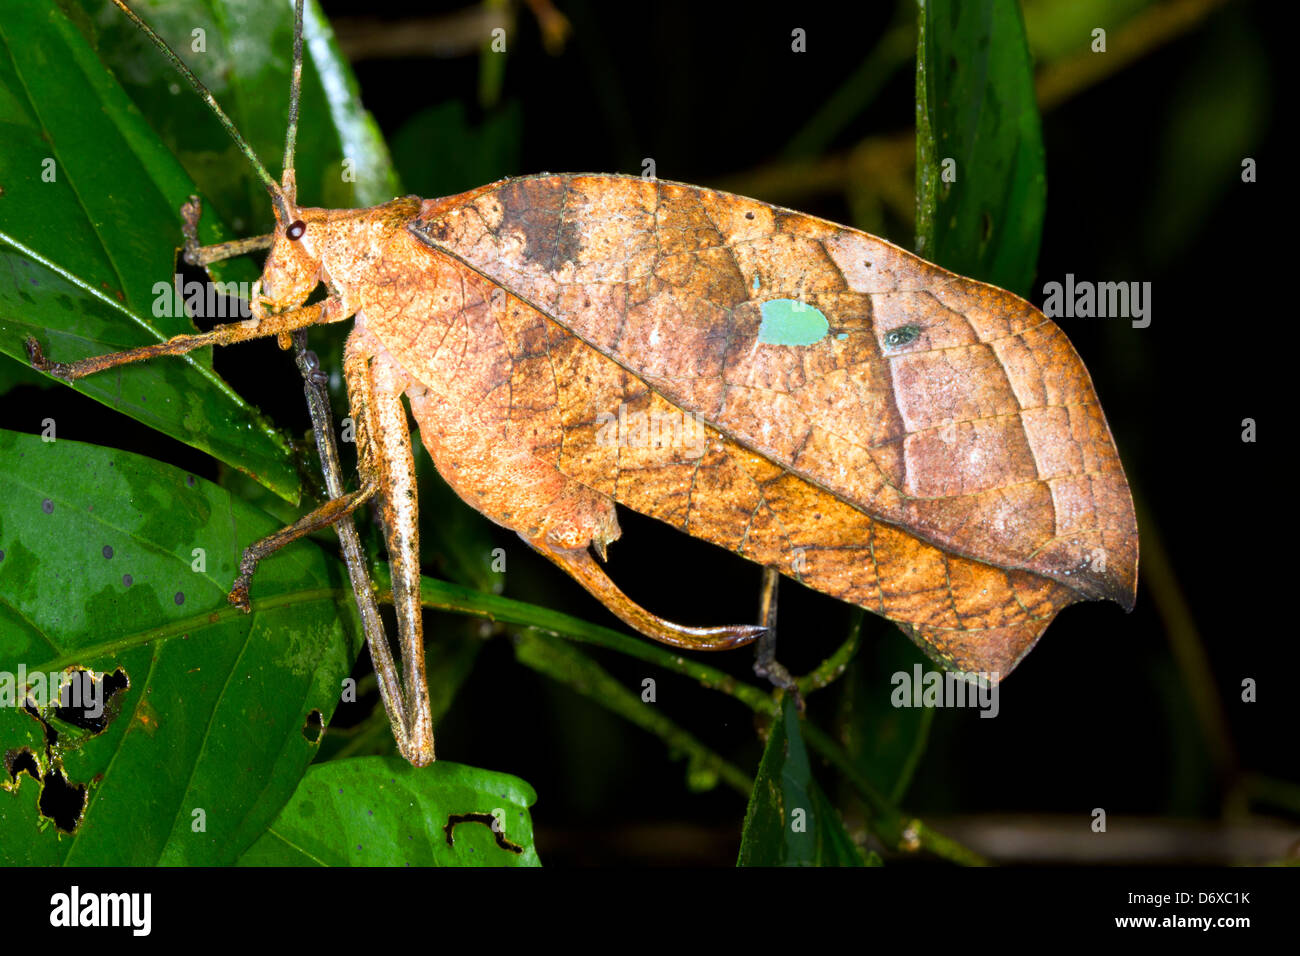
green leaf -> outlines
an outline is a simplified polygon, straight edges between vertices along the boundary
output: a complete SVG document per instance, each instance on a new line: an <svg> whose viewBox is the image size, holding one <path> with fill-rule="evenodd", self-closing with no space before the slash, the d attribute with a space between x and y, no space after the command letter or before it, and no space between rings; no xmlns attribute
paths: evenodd
<svg viewBox="0 0 1300 956"><path fill-rule="evenodd" d="M26 748L48 787L56 785L59 770L72 787L86 787L84 813L74 832L64 833L33 809L38 782L25 772L0 790L0 859L7 863L94 865L219 864L232 862L261 835L294 789L318 746L307 726L314 712L327 725L360 645L359 627L341 565L308 542L294 544L263 562L254 581L252 614L240 613L225 601L244 546L278 528L278 522L203 480L146 458L94 446L0 431L0 689L3 701L5 674L60 672L73 665L116 675L128 685L110 701L106 727L79 732L47 705L38 710L45 724L60 730L54 745L46 745L43 726L21 707L0 706L0 751L10 760Z"/></svg>
<svg viewBox="0 0 1300 956"><path fill-rule="evenodd" d="M954 272L1027 295L1034 279L1046 202L1045 159L1032 68L1017 0L917 0L919 13L916 86L917 157L917 251L922 256Z"/></svg>
<svg viewBox="0 0 1300 956"><path fill-rule="evenodd" d="M515 173L519 170L523 133L522 109L515 101L489 114L478 124L471 124L462 101L450 100L419 112L393 136L392 153L403 179L416 194L427 197L450 196ZM447 143L457 143L456 149L447 150Z"/></svg>
<svg viewBox="0 0 1300 956"><path fill-rule="evenodd" d="M38 372L28 364L9 357L0 352L0 397L15 388L28 385L40 388L53 387L54 381Z"/></svg>
<svg viewBox="0 0 1300 956"><path fill-rule="evenodd" d="M795 866L808 865L863 866L867 862L846 831L838 813L813 778L801 731L798 710L792 696L783 698L781 714L773 723L748 806L738 862L739 866Z"/></svg>
<svg viewBox="0 0 1300 956"><path fill-rule="evenodd" d="M170 300L175 251L180 239L178 208L195 188L79 34L50 1L0 0L0 167L0 352L26 363L25 338L35 336L53 360L66 361L152 342L195 330L187 315ZM128 366L73 383L74 389L250 474L288 500L297 500L299 484L285 439L211 371L210 354L194 353L188 356ZM200 235L210 242L226 236L207 220Z"/></svg>
<svg viewBox="0 0 1300 956"><path fill-rule="evenodd" d="M530 785L513 776L440 761L419 770L397 758L363 757L334 761L310 768L292 797L265 834L238 861L246 866L539 866L528 809L537 799ZM454 822L473 814L479 818Z"/></svg>
<svg viewBox="0 0 1300 956"><path fill-rule="evenodd" d="M280 178L287 122L293 36L293 4L250 0L147 0L132 7L178 53L214 95L272 175ZM213 206L241 236L268 232L274 222L266 190L236 146L205 105L134 25L107 0L60 0L67 9L83 12L77 23L96 40L97 50L160 137L193 177ZM376 123L362 105L355 79L316 0L309 0L304 10L304 65L296 159L297 188L302 203L330 208L363 207L386 201L403 192Z"/></svg>

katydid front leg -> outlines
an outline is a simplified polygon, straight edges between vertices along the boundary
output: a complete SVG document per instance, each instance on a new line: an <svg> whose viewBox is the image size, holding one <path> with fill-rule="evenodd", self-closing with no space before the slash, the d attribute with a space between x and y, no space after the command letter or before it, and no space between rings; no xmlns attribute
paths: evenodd
<svg viewBox="0 0 1300 956"><path fill-rule="evenodd" d="M201 214L201 199L193 194L182 207L184 246L183 257L186 263L203 268L212 263L270 248L274 237L270 234L206 246L200 246L197 233L198 225Z"/></svg>

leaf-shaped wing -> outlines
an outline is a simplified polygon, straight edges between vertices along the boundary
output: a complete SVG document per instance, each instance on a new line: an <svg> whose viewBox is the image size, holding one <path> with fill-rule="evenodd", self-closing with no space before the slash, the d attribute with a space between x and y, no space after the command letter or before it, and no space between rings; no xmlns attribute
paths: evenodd
<svg viewBox="0 0 1300 956"><path fill-rule="evenodd" d="M508 181L428 205L413 230L544 311L682 408L697 411L722 432L858 508L955 552L1052 577L1089 598L1106 597L1131 607L1136 581L1136 527L1126 480L1087 371L1057 325L1014 294L954 275L876 237L795 212L695 187L625 176L541 176Z"/></svg>
<svg viewBox="0 0 1300 956"><path fill-rule="evenodd" d="M518 392L540 408L552 389L561 431L555 438L560 470L632 507L908 625L950 664L1007 672L1061 607L1080 598L1108 597L1131 606L1136 578L1136 529L1126 481L1086 370L1058 327L1015 295L953 275L870 235L753 201L688 186L620 176L547 176L505 181L452 199L427 202L411 232L458 260L489 281L478 294L487 298L496 283L548 321L511 355L515 367L544 362ZM708 450L599 440L597 419L621 409L625 418L699 414Z"/></svg>

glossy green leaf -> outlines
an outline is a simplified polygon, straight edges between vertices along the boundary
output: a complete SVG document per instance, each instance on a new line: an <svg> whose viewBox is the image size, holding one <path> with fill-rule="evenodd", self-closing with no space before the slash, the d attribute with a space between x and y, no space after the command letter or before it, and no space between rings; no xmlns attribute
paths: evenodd
<svg viewBox="0 0 1300 956"><path fill-rule="evenodd" d="M517 103L510 103L490 113L478 123L471 122L461 101L451 100L419 112L392 136L392 153L403 180L416 194L427 197L451 196L506 176L516 174L520 167L523 130L522 111ZM447 150L447 143L457 144L455 149Z"/></svg>
<svg viewBox="0 0 1300 956"><path fill-rule="evenodd" d="M263 0L148 0L133 7L176 50L213 93L273 176L280 176L287 120L292 42L292 3L267 3ZM199 186L205 200L205 219L223 217L240 237L269 231L273 222L269 199L258 177L210 111L145 37L107 0L58 0L89 39L153 128ZM363 207L388 200L403 192L378 126L362 105L355 78L315 0L309 0L304 11L304 71L296 157L298 196L305 205L333 208ZM339 369L346 325L313 329L313 345L328 369ZM218 280L250 282L257 277L262 259L255 255L213 264L210 271ZM335 374L330 392L341 398L343 380Z"/></svg>
<svg viewBox="0 0 1300 956"><path fill-rule="evenodd" d="M0 705L0 748L8 765L25 747L50 785L59 767L71 786L87 788L82 820L67 834L32 809L38 782L26 773L5 777L0 799L0 858L6 863L128 864L229 864L259 837L291 794L318 746L307 726L314 711L327 725L360 644L359 628L341 565L312 544L301 541L264 561L253 584L253 613L243 615L225 601L243 547L278 527L278 522L192 475L136 455L65 441L0 431L0 695L6 674L58 672L73 665L120 675L128 684L109 707L107 726L92 734L59 723L49 706L40 711L45 723L61 730L54 745L46 746L42 726L26 709Z"/></svg>
<svg viewBox="0 0 1300 956"><path fill-rule="evenodd" d="M916 90L917 157L917 252L951 271L1026 295L1034 279L1046 202L1045 159L1031 63L1018 3L1012 0L919 0Z"/></svg>
<svg viewBox="0 0 1300 956"><path fill-rule="evenodd" d="M537 797L528 783L510 775L439 761L426 768L415 769L399 758L365 757L330 762L310 768L292 797L265 834L239 860L243 866L539 866L528 809Z"/></svg>
<svg viewBox="0 0 1300 956"><path fill-rule="evenodd" d="M272 175L280 178L287 121L293 35L293 4L252 0L142 0L132 8L164 38L211 91ZM96 41L102 59L111 67L136 105L200 187L212 205L240 236L268 232L274 222L266 190L223 128L154 47L108 0L59 0L66 9L81 13L77 24ZM296 162L299 198L304 204L332 208L364 207L391 199L402 191L376 123L361 104L357 83L316 0L308 0L304 15L304 68Z"/></svg>
<svg viewBox="0 0 1300 956"><path fill-rule="evenodd" d="M38 372L28 364L0 353L0 396L4 395L11 390L18 387L28 385L42 388L55 386L54 381Z"/></svg>
<svg viewBox="0 0 1300 956"><path fill-rule="evenodd" d="M779 716L774 720L750 798L742 836L738 866L802 866L806 865L861 866L867 862L846 831L837 811L813 778L801 730L798 709L791 696L785 696Z"/></svg>
<svg viewBox="0 0 1300 956"><path fill-rule="evenodd" d="M0 188L0 351L25 363L24 339L35 335L52 359L64 361L157 341L195 328L170 294L179 229L179 207L195 188L79 34L50 1L0 0ZM288 447L280 435L211 371L210 355L192 355L125 367L78 381L73 388L250 474L288 500L297 500L298 480ZM201 234L207 242L224 237L216 226L206 220Z"/></svg>

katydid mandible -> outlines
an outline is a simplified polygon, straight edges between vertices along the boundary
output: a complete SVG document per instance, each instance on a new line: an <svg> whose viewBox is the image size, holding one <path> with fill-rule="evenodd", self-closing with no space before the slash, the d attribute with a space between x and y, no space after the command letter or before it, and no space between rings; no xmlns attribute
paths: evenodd
<svg viewBox="0 0 1300 956"><path fill-rule="evenodd" d="M629 626L657 641L689 649L724 650L772 633L776 571L893 620L944 666L1004 676L1025 655L1060 609L1077 600L1107 598L1131 608L1136 584L1137 534L1127 482L1087 373L1058 327L1013 294L947 272L873 236L753 200L679 184L614 175L546 175L502 181L444 200L404 197L361 211L299 207L293 164L301 77L303 0L298 0L283 178L277 183L195 75L122 0L114 0L206 100L268 188L277 224L271 235L201 249L197 244L198 200L185 206L186 259L197 265L269 248L248 321L70 364L48 360L34 338L27 347L34 366L67 381L133 361L270 336L298 347L330 501L247 551L229 600L248 611L249 583L260 558L319 527L336 526L399 752L418 767L434 760L419 597L418 502L405 395L434 464L460 497L562 568ZM737 553L764 567L763 626L689 627L664 620L629 600L593 558L619 537L616 501ZM303 329L349 320L343 370L357 440L359 487L345 494L317 370L302 346ZM350 512L373 498L382 512L399 633L401 676L388 648ZM606 440L626 411L698 426L700 442ZM788 686L767 645L757 667ZM328 296L304 304L322 282Z"/></svg>

